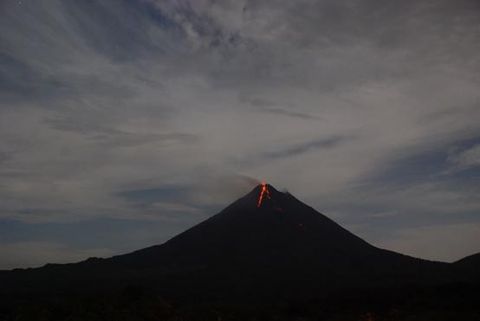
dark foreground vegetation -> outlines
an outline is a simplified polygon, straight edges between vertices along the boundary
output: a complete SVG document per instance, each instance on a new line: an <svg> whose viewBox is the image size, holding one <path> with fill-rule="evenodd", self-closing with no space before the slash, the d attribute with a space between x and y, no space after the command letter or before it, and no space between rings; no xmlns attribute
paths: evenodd
<svg viewBox="0 0 480 321"><path fill-rule="evenodd" d="M173 302L163 298L151 289L137 286L128 286L117 293L62 297L16 298L14 302L4 298L0 307L0 321L7 321L143 321L166 320L202 321L219 320L227 321L270 320L282 320L369 321L373 320L406 321L480 320L480 286L457 285L449 287L414 290L394 293L387 292L363 293L305 301L299 301L288 299L276 302L191 302L187 303Z"/></svg>

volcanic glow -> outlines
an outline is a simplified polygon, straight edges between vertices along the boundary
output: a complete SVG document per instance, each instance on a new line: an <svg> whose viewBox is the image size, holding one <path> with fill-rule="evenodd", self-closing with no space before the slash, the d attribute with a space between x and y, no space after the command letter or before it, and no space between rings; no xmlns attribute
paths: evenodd
<svg viewBox="0 0 480 321"><path fill-rule="evenodd" d="M269 199L270 199L270 194L266 183L263 183L261 184L262 188L258 199L257 206L258 207L260 207L265 197Z"/></svg>

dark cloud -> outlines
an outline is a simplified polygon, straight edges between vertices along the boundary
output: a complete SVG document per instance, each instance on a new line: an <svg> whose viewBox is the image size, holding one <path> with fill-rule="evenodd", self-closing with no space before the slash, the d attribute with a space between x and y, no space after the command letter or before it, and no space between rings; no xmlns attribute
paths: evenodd
<svg viewBox="0 0 480 321"><path fill-rule="evenodd" d="M273 102L272 102L257 98L249 99L240 96L240 100L254 107L253 112L262 112L274 114L282 116L297 118L307 120L320 120L320 118L314 115L303 112L295 111L293 107L289 105L289 108L282 108L278 106Z"/></svg>
<svg viewBox="0 0 480 321"><path fill-rule="evenodd" d="M48 97L52 97L65 89L62 85L62 83L52 77L43 75L25 63L7 54L0 54L0 94L4 102L18 100L19 95L23 100L30 99L30 100Z"/></svg>
<svg viewBox="0 0 480 321"><path fill-rule="evenodd" d="M324 138L294 145L286 148L275 151L269 152L264 153L264 156L271 159L288 157L295 156L299 156L305 153L321 150L333 148L339 145L352 140L352 137L345 136L343 137L339 136L335 137Z"/></svg>
<svg viewBox="0 0 480 321"><path fill-rule="evenodd" d="M190 186L163 186L165 187L160 187L145 189L137 189L119 192L117 195L132 203L138 207L146 207L150 206L155 203L161 202L184 203L188 203L191 199L190 195L192 191Z"/></svg>
<svg viewBox="0 0 480 321"><path fill-rule="evenodd" d="M275 107L263 107L265 108L260 108L259 111L263 111L269 113L281 115L285 116L298 118L308 120L318 120L319 118L313 115L312 115L305 113L300 112L296 112L281 108Z"/></svg>

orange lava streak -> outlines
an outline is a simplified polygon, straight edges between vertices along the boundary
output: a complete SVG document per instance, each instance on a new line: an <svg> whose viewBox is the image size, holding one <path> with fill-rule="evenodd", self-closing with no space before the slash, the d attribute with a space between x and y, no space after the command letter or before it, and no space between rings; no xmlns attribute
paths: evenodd
<svg viewBox="0 0 480 321"><path fill-rule="evenodd" d="M262 183L262 188L258 199L257 206L258 207L260 207L264 198L267 197L269 200L270 198L270 194L268 189L266 183Z"/></svg>

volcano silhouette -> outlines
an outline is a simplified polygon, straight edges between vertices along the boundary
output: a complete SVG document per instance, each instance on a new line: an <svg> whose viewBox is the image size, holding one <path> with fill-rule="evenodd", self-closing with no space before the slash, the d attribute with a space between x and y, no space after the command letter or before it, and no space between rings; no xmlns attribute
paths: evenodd
<svg viewBox="0 0 480 321"><path fill-rule="evenodd" d="M99 266L108 265L116 270L141 271L147 283L152 284L153 280L165 291L175 293L179 288L182 295L189 296L189 291L199 295L270 297L298 295L324 294L357 288L371 288L412 284L436 283L445 277L446 264L418 259L375 247L351 233L330 219L300 201L290 194L280 192L270 185L258 185L249 193L236 201L217 214L162 244L97 262ZM262 189L268 192L262 195Z"/></svg>
<svg viewBox="0 0 480 321"><path fill-rule="evenodd" d="M75 292L109 291L133 284L149 287L167 297L185 301L200 300L225 300L231 298L244 300L294 298L325 297L334 293L346 293L359 289L371 291L378 289L444 284L458 279L452 264L422 260L375 247L358 237L288 193L279 192L273 186L262 184L215 215L164 243L127 254L105 259L91 259L75 264L49 264L42 268L0 273L3 295L10 295L14 292L70 293Z"/></svg>
<svg viewBox="0 0 480 321"><path fill-rule="evenodd" d="M258 185L252 191L229 206L216 215L180 234L165 243L128 254L112 258L112 262L129 267L143 267L158 266L166 268L195 271L214 269L221 269L226 273L232 269L251 270L255 271L268 270L270 275L277 273L298 272L314 274L319 270L334 273L345 271L352 273L362 272L366 269L377 269L378 264L414 264L427 262L377 248L364 241L325 216L300 201L290 194L280 192L270 185L265 185L269 195L258 204L263 185Z"/></svg>

